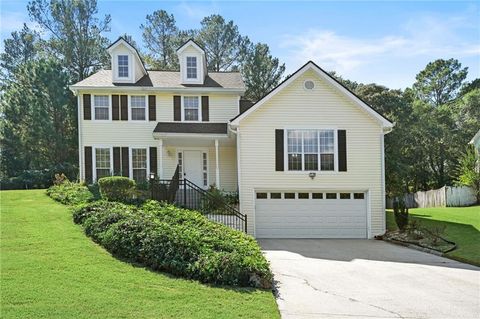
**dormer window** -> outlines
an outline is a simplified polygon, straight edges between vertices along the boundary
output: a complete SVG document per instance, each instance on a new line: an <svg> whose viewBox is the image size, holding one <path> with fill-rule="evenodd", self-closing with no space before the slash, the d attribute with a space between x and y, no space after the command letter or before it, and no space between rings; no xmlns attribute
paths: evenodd
<svg viewBox="0 0 480 319"><path fill-rule="evenodd" d="M187 56L187 79L197 79L197 57L189 56Z"/></svg>
<svg viewBox="0 0 480 319"><path fill-rule="evenodd" d="M128 78L129 76L129 70L128 59L128 55L118 55L118 77L121 78Z"/></svg>

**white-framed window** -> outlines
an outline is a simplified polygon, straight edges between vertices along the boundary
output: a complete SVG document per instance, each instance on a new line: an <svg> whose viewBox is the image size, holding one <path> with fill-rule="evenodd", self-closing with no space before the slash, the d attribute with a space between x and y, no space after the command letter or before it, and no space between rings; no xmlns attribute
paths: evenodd
<svg viewBox="0 0 480 319"><path fill-rule="evenodd" d="M119 55L117 56L118 72L118 77L121 78L128 78L129 76L129 59L128 55Z"/></svg>
<svg viewBox="0 0 480 319"><path fill-rule="evenodd" d="M287 130L286 149L286 155L287 167L289 171L335 171L335 160L336 156L335 143L335 130L331 129L313 130L295 129L293 130Z"/></svg>
<svg viewBox="0 0 480 319"><path fill-rule="evenodd" d="M202 154L202 159L203 181L203 185L204 187L208 186L208 165L207 154L208 153L204 152Z"/></svg>
<svg viewBox="0 0 480 319"><path fill-rule="evenodd" d="M133 95L131 96L130 97L130 119L134 121L145 121L146 119L146 96L142 95L141 96Z"/></svg>
<svg viewBox="0 0 480 319"><path fill-rule="evenodd" d="M97 180L102 177L109 176L111 175L112 169L112 157L111 148L105 147L97 147L99 148L95 148L95 180Z"/></svg>
<svg viewBox="0 0 480 319"><path fill-rule="evenodd" d="M200 97L198 96L183 96L183 120L186 121L201 121L200 104Z"/></svg>
<svg viewBox="0 0 480 319"><path fill-rule="evenodd" d="M110 118L110 99L109 95L94 95L93 98L93 110L94 114L93 118L96 120L109 120Z"/></svg>
<svg viewBox="0 0 480 319"><path fill-rule="evenodd" d="M193 56L187 56L186 59L186 73L187 79L197 79L197 57Z"/></svg>
<svg viewBox="0 0 480 319"><path fill-rule="evenodd" d="M131 148L132 166L132 177L137 183L144 182L148 179L147 172L148 167L147 164L147 159L148 155L147 152L147 148Z"/></svg>

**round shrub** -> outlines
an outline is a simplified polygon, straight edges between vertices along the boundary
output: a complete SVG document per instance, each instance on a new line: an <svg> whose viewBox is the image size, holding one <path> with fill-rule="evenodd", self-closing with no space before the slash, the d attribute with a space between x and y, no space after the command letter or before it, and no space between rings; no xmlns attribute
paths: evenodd
<svg viewBox="0 0 480 319"><path fill-rule="evenodd" d="M53 199L66 205L73 205L71 206L87 203L93 200L94 196L84 184L77 183L66 181L60 184L52 186L46 190L47 194Z"/></svg>
<svg viewBox="0 0 480 319"><path fill-rule="evenodd" d="M134 180L132 180L126 177L118 176L102 177L98 181L100 193L102 198L110 201L127 202L132 201L135 190L136 185Z"/></svg>

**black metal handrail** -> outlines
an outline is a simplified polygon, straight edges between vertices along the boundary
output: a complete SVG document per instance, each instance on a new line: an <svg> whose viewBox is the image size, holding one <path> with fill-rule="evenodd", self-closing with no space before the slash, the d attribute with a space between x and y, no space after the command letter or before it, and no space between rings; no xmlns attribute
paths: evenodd
<svg viewBox="0 0 480 319"><path fill-rule="evenodd" d="M198 211L211 220L224 224L238 230L247 231L247 216L241 213L234 207L225 202L223 198L219 198L185 178L179 179L179 167L177 166L175 173L171 180L161 179L155 179L151 181L151 196L153 200L166 201L181 207Z"/></svg>

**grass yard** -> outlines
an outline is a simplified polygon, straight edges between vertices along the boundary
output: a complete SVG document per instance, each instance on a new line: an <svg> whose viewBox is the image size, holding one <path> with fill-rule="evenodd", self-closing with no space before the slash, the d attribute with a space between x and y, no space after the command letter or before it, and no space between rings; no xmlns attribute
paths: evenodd
<svg viewBox="0 0 480 319"><path fill-rule="evenodd" d="M85 236L80 226L74 224L69 209L46 196L44 190L32 190L28 191L1 191L1 244L0 248L1 276L1 317L6 318L280 318L272 292L252 289L234 289L208 286L192 281L176 278L117 260L102 248Z"/></svg>
<svg viewBox="0 0 480 319"><path fill-rule="evenodd" d="M410 216L418 220L426 227L441 224L446 225L445 238L455 242L457 245L457 249L447 254L448 257L480 266L480 206L474 206L470 207L419 208L409 210ZM387 227L390 231L397 229L393 215L393 211L389 210L387 213Z"/></svg>

